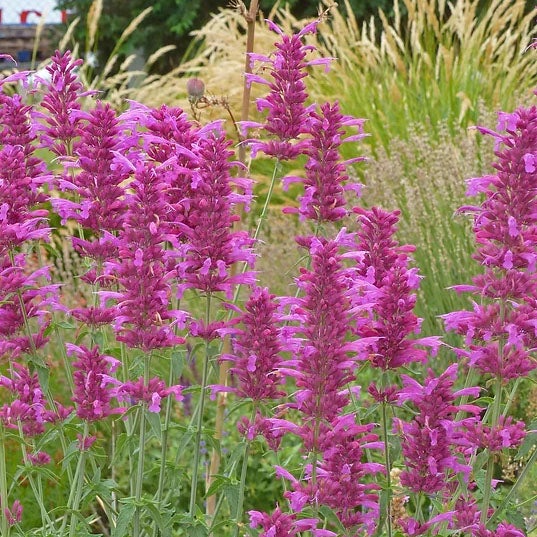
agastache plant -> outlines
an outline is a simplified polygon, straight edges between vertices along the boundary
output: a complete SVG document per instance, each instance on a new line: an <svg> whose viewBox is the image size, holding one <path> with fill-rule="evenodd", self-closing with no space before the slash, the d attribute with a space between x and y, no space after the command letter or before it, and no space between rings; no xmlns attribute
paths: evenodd
<svg viewBox="0 0 537 537"><path fill-rule="evenodd" d="M535 276L537 258L534 245L537 226L536 168L537 108L528 109L520 108L511 114L499 113L498 133L480 128L485 133L495 138L496 173L469 180L468 195L482 194L485 198L479 206L463 206L460 211L474 214L473 227L478 248L474 257L483 267L483 273L475 277L472 284L454 286L458 292L471 292L476 298L472 310L455 312L445 315L446 328L464 336L466 347L455 350L457 356L465 360L469 368L487 380L494 400L492 406L482 419L484 423L472 424L465 437L475 451L484 449L488 456L485 472L485 482L481 507L480 525L472 531L474 535L486 534L493 518L489 512L493 486L495 453L503 449L519 446L525 434L524 424L506 417L506 392L512 397L517 386L510 381L525 378L537 365L531 354L537 343L536 282Z"/></svg>
<svg viewBox="0 0 537 537"><path fill-rule="evenodd" d="M524 467L512 488L498 480L494 469L509 449L531 450L534 438L524 422L508 414L519 385L535 367L536 330L535 177L537 170L537 109L501 115L502 133L497 133L497 174L471 180L470 191L483 195L483 204L463 209L474 213L478 260L485 268L470 286L455 286L476 296L472 309L445 315L447 326L466 339L455 355L461 363L438 367L433 359L441 338L420 335L421 320L414 314L420 277L412 259L413 247L397 243L398 211L348 206L347 193L360 191L347 167L363 158L342 159L341 144L362 139L364 121L344 115L338 103L310 104L306 84L308 67L330 61L311 58L307 37L320 23L316 20L291 37L269 22L279 38L273 54L249 56L256 71L246 80L266 86L269 93L256 103L262 119L241 124L251 132L240 146L276 159L275 172L253 237L240 224L252 200L252 184L243 165L234 161L234 149L223 120L203 125L176 107L151 108L132 101L121 115L103 101L91 100L76 75L80 63L69 53L55 54L48 69L50 82L22 73L5 78L0 84L23 83L26 96L42 95L41 102L29 106L22 96L0 92L0 529L1 536L48 535L75 537L97 533L114 537L200 536L322 537L468 535L478 537L523 537L523 531L512 525L515 493L529 467ZM256 241L269 206L279 162L295 160L293 174L282 183L298 182L302 193L283 210L287 217L306 221L312 231L295 239L304 254L291 296L277 297L259 283L254 268ZM48 243L51 233L68 244L79 271L63 278L65 289L76 279L80 304L59 303L54 264L45 266L56 253ZM230 365L230 378L215 380L217 364ZM218 465L206 465L208 448L218 453ZM191 98L204 83L186 88ZM209 388L223 397L214 405ZM491 393L495 398L490 408L483 407Z"/></svg>

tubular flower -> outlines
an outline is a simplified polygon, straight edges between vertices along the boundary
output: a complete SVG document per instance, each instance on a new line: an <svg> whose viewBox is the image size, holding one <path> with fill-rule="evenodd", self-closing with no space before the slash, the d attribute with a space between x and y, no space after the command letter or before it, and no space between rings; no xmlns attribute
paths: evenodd
<svg viewBox="0 0 537 537"><path fill-rule="evenodd" d="M262 531L259 537L294 537L305 531L311 530L313 537L336 537L336 534L330 531L322 529L317 529L318 520L313 518L309 519L297 519L295 514L283 513L278 506L271 515L257 511L249 511L250 519L250 528L256 528L261 526Z"/></svg>
<svg viewBox="0 0 537 537"><path fill-rule="evenodd" d="M411 422L404 422L398 418L395 422L396 428L402 436L402 450L406 468L400 475L401 483L416 493L423 492L430 494L447 489L449 480L460 472L467 476L472 468L459 462L455 452L463 443L460 432L462 424L454 421L456 413L462 410L476 415L482 409L472 405L454 405L455 398L466 395L477 396L480 388L468 388L454 392L453 387L457 374L457 364L453 364L441 375L435 378L431 370L423 385L403 374L403 387L399 395L399 403L411 401L417 409L417 413Z"/></svg>
<svg viewBox="0 0 537 537"><path fill-rule="evenodd" d="M284 178L284 187L293 182L303 182L305 190L304 195L299 197L300 205L298 209L286 208L285 212L289 213L298 212L301 219L308 219L320 222L335 221L340 220L347 215L345 192L352 190L357 194L361 193L359 184L345 184L349 179L346 173L346 166L353 162L361 161L363 158L354 158L343 162L339 150L342 143L357 140L363 138L363 120L341 115L338 103L325 103L320 108L320 112L312 112L310 116L310 137L309 144L304 151L308 157L308 161L305 166L306 173L305 178L291 176ZM358 134L343 138L345 134L344 128L350 126L358 127Z"/></svg>
<svg viewBox="0 0 537 537"><path fill-rule="evenodd" d="M352 314L349 314L351 302L350 282L353 274L342 265L343 258L339 251L343 233L335 241L322 238L312 238L310 248L312 270L301 269L298 285L305 295L301 298L287 298L285 304L291 306L290 319L298 322L298 326L286 330L291 335L293 331L298 337L290 342L294 360L286 362L284 372L295 377L298 390L295 395L296 407L304 417L306 428L312 427L316 419L326 423L332 422L348 402L348 393L343 389L353 378L354 361L349 355L369 344L372 340L347 341L351 326ZM307 449L313 449L312 445L307 442Z"/></svg>
<svg viewBox="0 0 537 537"><path fill-rule="evenodd" d="M251 249L252 240L246 232L232 232L233 222L240 218L232 213L232 209L235 203L243 201L243 197L233 193L231 189L232 180L230 176L231 164L228 160L232 154L228 148L231 142L226 139L220 124L214 124L208 126L201 136L196 149L199 164L192 177L191 184L191 198L187 201L188 208L185 213L186 223L182 228L187 238L185 259L178 266L179 277L185 280L181 290L185 288L195 288L207 293L223 291L228 298L232 297L234 287L238 284L251 284L255 282L252 272L247 271L236 275L230 273L231 266L236 263L245 262L252 266L254 259Z"/></svg>
<svg viewBox="0 0 537 537"><path fill-rule="evenodd" d="M0 375L0 385L12 392L16 398L9 404L3 405L0 409L0 418L7 427L17 429L20 422L24 433L28 436L35 436L45 431L45 423L57 421L58 417L63 417L63 406L60 410L61 416L46 408L46 400L38 380L37 374L31 374L27 368L13 361L13 379Z"/></svg>
<svg viewBox="0 0 537 537"><path fill-rule="evenodd" d="M527 109L520 108L512 114L500 114L499 133L492 133L497 141L496 153L497 160L493 165L498 173L469 180L468 195L483 194L485 199L479 207L462 207L461 211L474 213L474 231L478 248L474 257L484 268L484 272L474 278L473 285L458 285L453 288L459 292L469 291L478 297L472 311L460 311L445 315L446 328L465 336L468 349L458 349L459 356L468 358L469 364L483 374L489 374L506 382L524 376L537 367L536 363L528 353L537 346L537 280L536 276L537 256L535 249L537 238L537 153L536 149L537 131L537 107Z"/></svg>
<svg viewBox="0 0 537 537"><path fill-rule="evenodd" d="M236 321L242 324L242 329L228 329L234 336L232 340L233 354L222 356L222 359L231 361L233 365L230 370L236 381L237 386L234 391L241 397L246 397L259 402L282 397L286 393L280 388L283 381L282 375L278 371L281 360L280 330L277 325L276 305L273 300L274 296L269 294L268 289L255 287L252 292L249 299L245 305L244 312Z"/></svg>
<svg viewBox="0 0 537 537"><path fill-rule="evenodd" d="M41 81L48 87L40 105L49 113L37 115L43 120L43 124L38 128L41 132L41 144L59 156L71 156L73 142L80 134L80 117L78 113L81 109L80 98L89 94L82 91L83 87L76 74L77 68L83 63L81 59L73 60L70 52L61 53L57 51L52 57L51 62L46 68L50 81Z"/></svg>
<svg viewBox="0 0 537 537"><path fill-rule="evenodd" d="M150 379L146 382L144 378L140 377L137 381L124 383L118 389L118 397L123 400L127 400L134 404L141 402L145 402L148 406L148 412L159 413L161 409L160 403L162 399L173 394L178 402L183 400L182 391L182 387L178 385L171 386L167 388L163 381L156 377Z"/></svg>
<svg viewBox="0 0 537 537"><path fill-rule="evenodd" d="M130 185L132 193L128 200L128 209L123 230L118 237L119 260L106 262L106 270L116 278L121 287L120 292L100 291L101 297L117 299L117 316L114 322L118 340L125 342L130 347L138 347L146 351L183 343L184 339L175 335L172 328L176 324L183 328L186 315L183 311L169 309L169 300L171 292L170 280L175 276L174 271L168 271L165 265L165 254L163 243L167 239L159 223L164 217L166 209L163 192L166 185L162 181L155 166L149 163L138 162L134 179Z"/></svg>
<svg viewBox="0 0 537 537"><path fill-rule="evenodd" d="M253 122L242 122L242 128L260 128L273 138L268 142L250 141L254 155L258 150L282 160L293 159L302 154L308 142L299 139L301 135L309 133L310 109L306 107L307 93L303 80L307 75L306 69L310 65L322 63L326 64L329 59L321 59L306 61L306 56L314 47L305 45L302 39L304 35L315 32L318 21L313 22L304 27L298 34L288 36L274 23L266 21L270 28L280 35L280 41L274 44L277 50L272 58L258 54L250 54L250 60L268 65L271 77L270 81L256 74L245 74L249 83L258 83L268 86L269 92L267 96L257 100L258 111L268 110L265 124Z"/></svg>
<svg viewBox="0 0 537 537"><path fill-rule="evenodd" d="M120 125L113 110L109 105L98 101L94 109L88 112L78 112L77 116L81 122L81 138L74 143L74 156L81 171L59 181L59 188L76 194L78 202L57 198L52 200L53 206L63 220L72 219L78 222L83 227L99 235L102 231L115 232L122 228L125 206L125 189L120 185L130 176L128 172L117 165L115 154L119 149Z"/></svg>
<svg viewBox="0 0 537 537"><path fill-rule="evenodd" d="M398 220L399 211L390 212L374 207L369 210L354 207L354 212L358 213L358 222L360 226L356 248L363 254L357 262L358 273L379 289L369 320L360 321L357 329L359 336L376 338L368 350L370 360L372 365L386 370L400 367L416 361L426 362L428 352L418 346L430 347L435 351L441 343L437 337L410 339L411 335L420 331L420 320L413 312L416 301L416 292L420 278L416 269L409 267L411 259L408 254L415 248L408 246L400 246L393 238Z"/></svg>
<svg viewBox="0 0 537 537"><path fill-rule="evenodd" d="M72 399L75 404L78 417L91 422L102 419L111 414L117 413L122 410L112 408L111 400L116 394L115 389L108 386L110 384L109 375L113 373L119 364L117 360L109 356L102 355L98 347L88 348L71 344L67 344L68 353L77 355L77 360L72 364L74 369L73 377L75 390Z"/></svg>

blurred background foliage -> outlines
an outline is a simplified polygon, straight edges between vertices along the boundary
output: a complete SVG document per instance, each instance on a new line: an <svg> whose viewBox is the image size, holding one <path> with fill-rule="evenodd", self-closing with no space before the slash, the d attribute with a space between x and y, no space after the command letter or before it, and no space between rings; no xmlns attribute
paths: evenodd
<svg viewBox="0 0 537 537"><path fill-rule="evenodd" d="M120 35L133 19L151 4L153 9L144 22L124 45L121 51L125 56L136 50L142 49L146 57L152 54L163 46L176 45L176 53L166 55L154 66L157 71L163 73L179 65L188 51L191 38L189 34L205 25L217 11L235 5L231 0L156 0L150 4L145 0L105 0L99 25L98 52L101 67L113 51ZM317 15L319 2L315 0L293 0L277 2L273 0L261 0L260 8L265 15L276 7L289 8L295 17L299 19ZM385 10L389 17L393 15L393 0L351 0L350 5L355 16L360 19L367 19L378 14L379 9ZM72 20L77 15L84 19L90 11L93 0L58 0L58 8L70 10ZM81 43L86 42L88 29L86 25L78 24L75 30L76 40Z"/></svg>

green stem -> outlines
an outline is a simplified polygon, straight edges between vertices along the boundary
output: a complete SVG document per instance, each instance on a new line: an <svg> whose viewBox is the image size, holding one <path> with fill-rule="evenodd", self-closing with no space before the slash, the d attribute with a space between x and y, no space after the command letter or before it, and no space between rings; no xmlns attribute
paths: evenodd
<svg viewBox="0 0 537 537"><path fill-rule="evenodd" d="M391 467L390 448L388 436L388 424L387 409L388 403L384 401L382 403L382 426L384 445L385 465L386 469L387 489L386 514L387 533L388 537L392 537L392 527L391 504L392 494L391 471Z"/></svg>
<svg viewBox="0 0 537 537"><path fill-rule="evenodd" d="M76 512L79 508L82 496L85 473L85 467L87 454L87 450L85 446L86 441L89 435L89 425L87 421L84 422L84 427L81 451L79 459L79 463L76 470L76 486L74 490L76 491L71 509L72 510L69 537L75 537L76 524L75 520L76 516Z"/></svg>
<svg viewBox="0 0 537 537"><path fill-rule="evenodd" d="M208 376L209 354L209 342L206 338L205 345L205 350L199 408L199 412L197 417L196 430L196 435L193 470L191 484L191 490L189 512L191 517L194 517L196 503L198 480L201 444L204 409ZM206 306L206 325L210 323L211 303L211 294L208 292Z"/></svg>
<svg viewBox="0 0 537 537"><path fill-rule="evenodd" d="M163 496L166 473L166 462L168 451L168 437L169 425L171 420L172 402L172 397L168 396L166 403L165 420L162 432L161 456L158 485L156 495L157 509L160 509ZM168 382L168 386L172 386L174 381L173 368L173 358L170 358L170 365ZM154 537L158 537L158 527L155 522L153 533Z"/></svg>
<svg viewBox="0 0 537 537"><path fill-rule="evenodd" d="M500 516L508 505L511 498L513 496L531 468L537 459L537 449L535 449L522 470L519 475L516 481L510 489L498 507L490 518L487 523L488 524L493 521ZM517 506L520 507L520 504Z"/></svg>
<svg viewBox="0 0 537 537"><path fill-rule="evenodd" d="M484 525L488 518L488 511L492 489L492 485L494 466L494 456L490 451L487 463L486 475L483 494L483 501L481 513L481 521ZM502 393L502 381L500 377L497 377L491 423L491 429L494 429L497 425L500 414Z"/></svg>
<svg viewBox="0 0 537 537"><path fill-rule="evenodd" d="M133 520L133 537L139 537L141 529L141 503L143 487L143 482L145 455L146 419L147 404L142 400L138 409L139 419L139 435L138 458L134 493L135 499L135 508ZM149 354L144 356L144 384L147 386L150 374L150 365L151 355Z"/></svg>
<svg viewBox="0 0 537 537"><path fill-rule="evenodd" d="M239 488L239 494L235 518L237 524L235 530L234 537L239 537L240 525L243 513L243 508L245 492L248 461L251 443L245 435L244 438L244 449ZM254 402L250 423L254 423L257 412L257 404Z"/></svg>
<svg viewBox="0 0 537 537"><path fill-rule="evenodd" d="M8 508L8 497L7 478L6 465L5 442L4 427L0 422L0 505L3 510ZM7 522L7 517L3 516L0 516L0 521L1 535L7 537L10 535L10 527Z"/></svg>
<svg viewBox="0 0 537 537"><path fill-rule="evenodd" d="M70 524L70 530L69 534L71 537L76 534L74 533L76 525L75 520L75 510L78 508L82 494L83 483L84 479L84 470L87 450L84 448L84 444L88 436L88 431L89 429L88 422L84 422L84 428L82 440L82 446L79 454L73 485L71 488L67 504L67 510L71 511ZM68 517L68 513L66 513L63 518L62 525L60 529L59 535L63 537L66 528Z"/></svg>
<svg viewBox="0 0 537 537"><path fill-rule="evenodd" d="M278 158L275 164L269 187L263 208L255 231L253 235L254 240L257 240L260 233L261 229L263 223L266 218L276 180L276 176L278 171L280 167L280 162Z"/></svg>
<svg viewBox="0 0 537 537"><path fill-rule="evenodd" d="M239 491L239 496L235 516L236 524L235 528L234 537L238 537L241 525L241 521L243 512L243 508L245 492L246 478L247 473L248 461L250 450L250 441L246 441L244 450L242 466L241 471Z"/></svg>

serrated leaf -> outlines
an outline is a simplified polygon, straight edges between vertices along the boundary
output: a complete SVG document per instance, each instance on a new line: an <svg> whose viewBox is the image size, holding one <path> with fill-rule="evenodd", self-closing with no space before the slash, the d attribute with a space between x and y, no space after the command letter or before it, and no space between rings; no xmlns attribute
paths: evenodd
<svg viewBox="0 0 537 537"><path fill-rule="evenodd" d="M223 488L227 501L229 506L232 511L236 510L239 500L239 483L229 483L231 484L226 484Z"/></svg>
<svg viewBox="0 0 537 537"><path fill-rule="evenodd" d="M119 514L116 520L116 526L112 528L111 537L128 537L129 534L127 532L130 522L132 519L136 508L134 504L122 504Z"/></svg>
<svg viewBox="0 0 537 537"><path fill-rule="evenodd" d="M230 479L228 477L220 475L215 475L214 479L206 493L206 497L213 495L222 489L225 485L230 483Z"/></svg>
<svg viewBox="0 0 537 537"><path fill-rule="evenodd" d="M162 425L160 417L160 414L152 412L146 411L145 413L145 417L150 426L151 430L155 436L160 443L162 440Z"/></svg>
<svg viewBox="0 0 537 537"><path fill-rule="evenodd" d="M537 433L528 433L522 443L515 457L515 460L521 459L526 457L530 451L537 443Z"/></svg>
<svg viewBox="0 0 537 537"><path fill-rule="evenodd" d="M521 512L511 507L511 508L505 511L504 514L505 517L509 523L524 531L524 534L526 534L526 524L525 519Z"/></svg>

